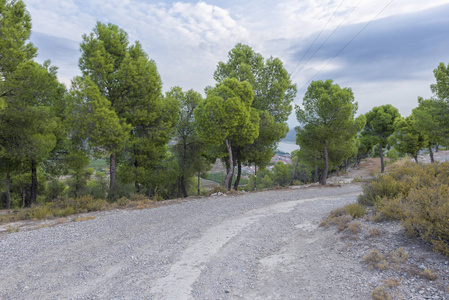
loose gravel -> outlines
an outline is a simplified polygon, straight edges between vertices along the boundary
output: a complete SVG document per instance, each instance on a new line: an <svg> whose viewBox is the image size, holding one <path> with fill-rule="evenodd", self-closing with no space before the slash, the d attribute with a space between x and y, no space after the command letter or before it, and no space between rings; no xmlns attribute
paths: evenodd
<svg viewBox="0 0 449 300"><path fill-rule="evenodd" d="M0 236L0 299L371 299L371 291L381 284L387 273L369 269L361 258L382 240L369 239L369 244L361 233L359 237L352 237L333 228L325 229L318 224L333 209L355 201L362 188L356 184L346 184L339 187L317 187L278 190L194 199L162 207L140 210L121 210L96 214L96 218L80 222L73 222L27 231L21 231ZM435 284L430 291L418 289L411 293L412 284L404 283L401 295L411 295L417 299L449 299L440 286ZM433 253L431 259L445 266L445 258ZM412 275L404 275L404 280L411 280ZM401 234L395 227L391 234ZM446 280L443 275L439 280L442 285ZM428 251L427 245L422 245L423 251Z"/></svg>

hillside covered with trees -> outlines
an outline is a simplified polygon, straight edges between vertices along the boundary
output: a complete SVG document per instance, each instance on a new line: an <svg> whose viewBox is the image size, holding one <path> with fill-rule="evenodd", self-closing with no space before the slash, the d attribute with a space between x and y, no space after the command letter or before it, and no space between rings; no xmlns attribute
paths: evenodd
<svg viewBox="0 0 449 300"><path fill-rule="evenodd" d="M292 165L276 164L267 169L279 143L288 134L287 118L293 110L292 103L296 96L297 89L281 60L275 57L265 58L247 45L238 44L228 52L227 60L218 62L213 77L217 84L205 88L205 98L197 91L172 87L164 95L161 80L156 64L143 49L139 42L130 42L126 31L113 24L97 23L90 33L84 33L80 47L79 68L82 75L73 79L69 88L57 80L57 68L48 61L40 65L35 61L37 49L29 40L31 32L31 17L22 1L0 1L0 209L28 207L76 199L104 199L111 203L123 198L141 197L170 199L200 193L199 178L209 170L218 158L227 168L223 185L228 190L242 188L243 166L254 166L258 173L245 178L246 190L261 188L315 182L325 185L329 174L359 163L363 157L379 156L384 170L383 156L409 155L417 161L418 153L424 150L432 152L447 143L449 112L449 67L441 63L434 71L436 82L431 88L434 96L430 99L419 98L418 105L409 117L402 117L396 108L390 105L375 107L364 115L357 115L358 104L350 87L341 87L331 80L314 81L309 85L301 106L295 108L298 123L296 141L301 150L292 152ZM93 161L104 160L108 166L95 169Z"/></svg>

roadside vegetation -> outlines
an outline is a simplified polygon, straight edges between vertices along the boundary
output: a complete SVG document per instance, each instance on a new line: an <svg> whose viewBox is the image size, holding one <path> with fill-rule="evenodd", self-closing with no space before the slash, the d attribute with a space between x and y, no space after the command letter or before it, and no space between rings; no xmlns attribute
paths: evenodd
<svg viewBox="0 0 449 300"><path fill-rule="evenodd" d="M360 235L364 235L365 240L376 240L385 235L385 231L378 230L382 223L399 222L405 230L405 235L425 242L436 252L449 257L449 162L424 164L413 162L409 159L402 159L388 166L385 173L381 173L364 182L363 193L359 195L357 202L341 208L334 209L327 218L322 221L320 225L325 227L334 226L350 241L358 241ZM439 277L439 273L422 265L422 260L418 259L408 264L409 254L402 248L387 251L383 245L382 251L368 247L372 249L363 256L363 260L368 268L382 272L387 271L389 276L394 275L372 291L372 299L395 299L404 274L430 281L436 281Z"/></svg>
<svg viewBox="0 0 449 300"><path fill-rule="evenodd" d="M409 235L418 237L430 243L434 250L449 256L449 162L429 164L418 164L407 161L402 161L390 167L388 173L377 176L363 187L363 192L358 199L358 203L372 208L375 214L374 218L378 221L387 220L399 220Z"/></svg>
<svg viewBox="0 0 449 300"><path fill-rule="evenodd" d="M420 151L428 151L433 161L433 152L448 143L449 68L442 63L433 71L437 82L431 86L433 94L431 99L420 98L411 115L404 119L392 105L377 106L366 114L358 115L358 104L351 87L341 87L331 79L311 82L300 105L295 106L297 120L296 143L301 147L290 155L292 164L270 163L279 142L289 131L287 123L298 88L281 60L275 57L265 58L247 45L239 44L229 51L226 59L217 63L213 76L216 85L205 87L205 98L197 91L172 87L164 94L162 90L162 80L155 64L138 41L131 42L126 31L113 24L96 23L92 31L82 36L79 61L80 73L68 88L57 80L57 68L48 61L40 64L35 61L37 49L30 41L31 17L23 1L8 0L0 2L0 96L0 206L20 218L41 218L135 204L134 195L142 198L140 207L145 207L145 202L207 194L200 184L200 177L209 178L221 184L228 191L266 189L315 182L325 185L330 172L339 174L357 166L364 157L380 157L382 173L385 168L384 155L392 161L406 154L417 161ZM429 239L438 249L443 248L446 237L438 226L430 229L415 221L416 215L405 217L400 208L403 202L424 201L418 191L402 188L403 183L384 182L378 177L381 195L368 191L363 204L372 204L384 218L399 218L409 230ZM223 162L224 174L207 174L217 160ZM445 187L435 190L429 186L422 193L433 197L445 194ZM258 173L244 175L241 169L251 165ZM376 201L377 197L390 199L387 206L386 200ZM398 212L388 212L396 204ZM373 189L379 189L373 181Z"/></svg>

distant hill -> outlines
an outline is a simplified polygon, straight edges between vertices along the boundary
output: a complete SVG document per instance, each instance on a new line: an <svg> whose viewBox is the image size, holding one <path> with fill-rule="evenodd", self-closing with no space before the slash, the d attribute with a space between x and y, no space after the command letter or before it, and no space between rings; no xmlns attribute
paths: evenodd
<svg viewBox="0 0 449 300"><path fill-rule="evenodd" d="M291 142L295 143L296 141L296 132L294 128L291 128L284 139L283 139L280 141L287 142Z"/></svg>

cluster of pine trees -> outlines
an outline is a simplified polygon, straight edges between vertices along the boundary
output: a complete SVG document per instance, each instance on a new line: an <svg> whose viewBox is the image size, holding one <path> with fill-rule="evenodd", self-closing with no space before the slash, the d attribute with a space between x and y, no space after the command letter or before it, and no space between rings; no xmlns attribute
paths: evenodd
<svg viewBox="0 0 449 300"><path fill-rule="evenodd" d="M355 117L358 105L350 88L342 88L330 80L312 82L308 88L303 100L303 107L296 106L296 115L301 126L297 127L297 143L302 148L297 155L300 160L307 162L315 171L315 180L325 184L329 168L333 168L338 172L341 167L346 167L351 160L357 164L362 158L370 156L379 156L381 161L381 172L384 172L384 152L388 151L389 156L410 155L418 163L418 154L423 150L429 150L431 161L434 162L433 149L438 151L439 145L448 145L449 135L449 67L441 63L434 71L436 83L430 86L434 95L429 99L418 98L418 106L412 110L412 114L406 117L402 117L397 109L389 104L375 107L364 115Z"/></svg>
<svg viewBox="0 0 449 300"><path fill-rule="evenodd" d="M221 158L227 165L226 187L230 189L235 166L238 170L235 185L239 184L242 164L255 164L263 166L268 164L280 140L289 131L286 122L292 108L291 103L296 95L296 88L280 60L272 57L265 59L246 45L239 44L229 52L228 61L219 63L214 74L216 86L206 88L206 99L193 90L185 91L175 86L163 95L162 82L155 63L144 51L139 42L130 43L126 32L117 26L98 22L91 33L83 35L79 65L82 75L73 79L69 88L57 81L57 68L48 61L41 65L34 61L37 49L29 40L31 29L31 19L23 1L0 1L0 177L0 207L22 206L26 207L44 201L50 201L62 195L75 198L88 194L113 200L130 192L151 195L157 192L167 198L182 195L187 196L193 177L208 169L217 158ZM106 158L109 163L109 184L103 174L96 174L96 180L89 180L94 171L87 167L94 158Z"/></svg>
<svg viewBox="0 0 449 300"><path fill-rule="evenodd" d="M257 185L264 187L292 184L296 180L304 182L320 180L325 185L329 172L356 163L377 149L384 171L383 154L385 149L393 148L396 152L410 155L416 159L420 149L428 148L431 154L434 147L445 143L448 137L449 68L442 64L434 71L437 83L431 86L434 96L430 99L418 99L419 106L406 118L401 117L397 109L390 105L377 106L364 115L356 116L358 106L351 89L340 87L331 80L311 82L300 106L296 106L296 115L300 125L297 129L297 143L301 149L293 153L294 166L275 165L273 173L263 169L270 162L279 142L288 132L287 122L297 90L281 61L272 57L266 59L247 45L238 44L230 51L226 62L219 62L213 76L217 85L205 88L205 99L199 92L173 87L163 95L161 79L154 61L149 58L139 42L130 43L126 32L117 26L98 22L92 32L82 36L79 65L82 75L73 79L69 88L57 81L57 68L48 61L40 65L34 61L37 49L29 40L31 29L31 18L22 1L4 0L0 2L0 208L32 206L38 202L52 201L61 196L75 198L89 194L97 198L107 198L113 201L129 193L145 194L149 197L157 193L165 198L187 196L195 184L194 178L209 168L218 157L225 163L227 170L224 184L227 189L238 188L242 174L242 165L254 165L260 168L259 178L250 178L249 189ZM104 173L95 172L95 180L90 180L95 171L89 167L91 159L106 158L109 163L109 183Z"/></svg>

